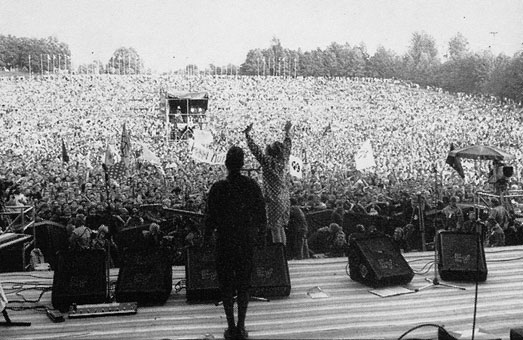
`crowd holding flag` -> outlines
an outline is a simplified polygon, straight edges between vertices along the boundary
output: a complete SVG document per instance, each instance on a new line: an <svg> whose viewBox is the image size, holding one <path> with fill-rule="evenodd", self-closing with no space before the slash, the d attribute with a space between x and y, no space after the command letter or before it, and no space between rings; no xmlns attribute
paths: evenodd
<svg viewBox="0 0 523 340"><path fill-rule="evenodd" d="M143 143L139 143L139 144L142 148L140 156L139 155L138 160L149 163L155 166L160 174L165 178L165 173L162 167L161 161L159 157L151 151L147 145Z"/></svg>
<svg viewBox="0 0 523 340"><path fill-rule="evenodd" d="M373 150L369 139L363 142L355 156L355 165L357 170L361 170L372 167L375 167L376 165L375 159L373 154Z"/></svg>
<svg viewBox="0 0 523 340"><path fill-rule="evenodd" d="M130 165L130 157L131 151L130 132L126 129L126 125L124 122L123 126L122 131L120 148L122 160L128 168Z"/></svg>
<svg viewBox="0 0 523 340"><path fill-rule="evenodd" d="M66 163L68 163L70 159L68 155L64 140L62 138L62 161Z"/></svg>
<svg viewBox="0 0 523 340"><path fill-rule="evenodd" d="M122 130L120 149L120 161L117 162L117 153L112 146L108 141L106 150L105 157L104 169L109 181L113 181L117 183L122 183L126 179L128 172L130 168L130 157L131 151L130 134L126 127L124 122Z"/></svg>
<svg viewBox="0 0 523 340"><path fill-rule="evenodd" d="M289 158L289 171L290 175L295 177L299 179L303 178L303 161L299 158L291 154Z"/></svg>
<svg viewBox="0 0 523 340"><path fill-rule="evenodd" d="M462 166L460 157L451 156L449 152L449 155L447 156L446 163L452 167L459 175L463 180L465 177L464 171ZM450 151L452 151L456 148L452 142L450 145Z"/></svg>
<svg viewBox="0 0 523 340"><path fill-rule="evenodd" d="M112 145L107 141L104 163L107 167L109 167L117 163L117 156L118 158L116 151Z"/></svg>
<svg viewBox="0 0 523 340"><path fill-rule="evenodd" d="M117 183L121 183L125 181L126 177L126 167L122 160L112 166L108 167L107 168L106 172L108 176L110 181L114 181Z"/></svg>
<svg viewBox="0 0 523 340"><path fill-rule="evenodd" d="M329 121L329 123L325 128L322 134L322 137L325 137L328 133L332 131L331 123Z"/></svg>

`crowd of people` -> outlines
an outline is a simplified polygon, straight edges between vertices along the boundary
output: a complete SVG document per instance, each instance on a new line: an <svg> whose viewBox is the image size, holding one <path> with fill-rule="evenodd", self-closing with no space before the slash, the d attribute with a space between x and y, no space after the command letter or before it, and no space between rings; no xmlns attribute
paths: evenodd
<svg viewBox="0 0 523 340"><path fill-rule="evenodd" d="M245 127L253 124L253 142L263 146L281 139L282 128L288 120L293 125L292 154L304 161L303 178L289 178L290 196L305 213L325 209L349 211L370 215L401 217L403 225L417 226L410 199L423 196L434 209L453 196L458 202L471 202L477 190L486 190L488 162L463 161L466 177L462 180L445 162L451 143L459 147L477 144L496 146L515 156L513 165L516 170L508 186L520 190L520 175L522 167L522 109L512 105L502 105L488 98L449 93L436 89L424 89L397 81L378 79L247 77L186 77L175 75L61 75L26 79L0 79L0 157L1 161L0 178L5 185L3 206L35 205L38 220L51 220L67 225L82 224L74 218L85 216L88 227L95 230L105 223L88 215L102 216L109 209L122 220L117 223L119 229L143 223L141 205L156 205L203 213L210 186L226 174L223 166L198 162L191 158L191 141L170 139L168 131L176 127L165 121L165 113L160 111L161 94L168 90L208 92L209 106L205 128L212 132L214 140L210 147L218 152L225 152L232 144L248 148L244 133ZM124 122L130 132L133 160L130 177L120 183L107 185L102 165L108 144L118 147ZM361 144L369 139L377 166L356 172L354 157ZM142 160L138 154L144 144L162 160L161 169ZM246 153L245 168L258 168L259 164L251 153ZM336 235L343 222L333 220L323 226ZM248 173L262 184L262 170ZM303 244L303 229L290 233ZM70 159L65 163L62 158L62 139Z"/></svg>

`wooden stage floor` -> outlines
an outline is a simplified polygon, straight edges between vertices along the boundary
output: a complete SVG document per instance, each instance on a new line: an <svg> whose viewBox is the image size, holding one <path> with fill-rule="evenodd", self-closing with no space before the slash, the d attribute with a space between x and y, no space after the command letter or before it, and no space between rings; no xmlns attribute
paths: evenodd
<svg viewBox="0 0 523 340"><path fill-rule="evenodd" d="M404 295L383 298L369 292L370 288L351 280L346 273L347 258L322 258L289 262L292 289L290 297L266 302L250 302L247 320L247 328L252 339L396 339L406 331L420 324L431 323L442 325L449 331L466 331L472 328L475 294L475 283L456 283L467 289L461 290L439 286ZM10 302L9 307L25 306L30 308L22 310L8 310L12 321L28 321L33 324L29 327L12 327L0 328L0 339L200 339L210 332L217 339L222 338L226 323L222 307L211 304L186 304L185 289L177 293L174 289L164 306L140 307L136 315L110 316L92 318L70 319L65 316L65 322L53 324L42 309L36 306L51 306L51 291L45 292L39 302L18 303ZM488 276L486 282L479 284L476 326L498 338L509 339L510 328L523 328L523 246L486 249ZM37 299L41 291L33 288L52 287L52 272L0 273L0 279L10 301ZM425 278L433 277L433 271L426 272L421 269L433 259L433 252L416 252L403 255L414 270L423 272L413 278L411 285L415 289L426 285ZM406 338L437 338L436 328L427 326L409 334ZM329 297L318 299L309 298L307 291L316 286L320 287ZM173 267L173 285L185 277L184 267ZM117 270L111 270L111 280L116 282Z"/></svg>

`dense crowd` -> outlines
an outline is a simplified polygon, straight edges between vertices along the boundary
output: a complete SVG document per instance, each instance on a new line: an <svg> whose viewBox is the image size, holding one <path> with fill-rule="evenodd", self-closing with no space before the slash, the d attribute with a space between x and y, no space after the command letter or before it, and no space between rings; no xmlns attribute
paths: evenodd
<svg viewBox="0 0 523 340"><path fill-rule="evenodd" d="M247 77L195 77L142 75L128 76L96 75L68 75L29 79L0 79L0 156L1 162L0 177L4 183L14 183L4 201L8 205L35 204L38 219L51 219L67 225L77 215L101 214L109 208L123 216L124 226L143 221L136 207L146 204L160 204L165 207L203 212L210 185L225 175L224 166L196 162L191 158L190 141L168 139L169 125L160 109L160 95L167 90L208 92L210 100L206 126L214 135L213 150L224 152L233 143L247 149L243 131L248 124L253 123L256 141L260 146L282 138L282 128L287 120L293 123L292 154L304 160L305 170L303 179L291 178L291 195L304 210L335 209L340 204L348 209L360 207L367 214L393 214L401 211L380 209L377 201L386 201L388 207L400 207L403 199L421 195L437 207L439 201L455 196L462 202L471 201L476 190L485 189L489 162L463 161L466 175L464 182L445 162L451 142L458 147L476 144L496 146L515 156L515 173L510 182L511 189L518 189L522 162L523 109L509 105L501 106L497 101L487 98L447 93L437 89L424 89L397 81L379 79ZM132 177L119 184L107 187L102 166L108 142L118 148L123 123L131 133L132 154L137 155L143 143L161 159L163 171L143 161L133 162ZM370 140L377 166L360 172L355 170L354 155L365 140ZM62 162L61 142L63 138L70 160L66 163ZM246 168L257 168L259 163L248 153ZM249 174L261 181L261 173L254 171ZM406 224L411 216L403 216Z"/></svg>

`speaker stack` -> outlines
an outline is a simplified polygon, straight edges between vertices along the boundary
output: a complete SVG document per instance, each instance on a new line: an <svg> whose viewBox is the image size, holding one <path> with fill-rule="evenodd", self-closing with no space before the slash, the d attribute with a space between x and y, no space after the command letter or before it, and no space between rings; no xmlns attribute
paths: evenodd
<svg viewBox="0 0 523 340"><path fill-rule="evenodd" d="M93 304L104 303L107 299L106 252L100 249L88 249L90 250L72 251L66 251L58 254L57 268L54 272L52 292L52 303L54 307L62 312L66 312L72 304Z"/></svg>
<svg viewBox="0 0 523 340"><path fill-rule="evenodd" d="M275 244L260 248L256 248L254 252L254 263L251 278L251 295L256 297L271 298L284 297L289 296L291 289L289 270L284 248L282 244ZM221 300L221 294L217 277L214 249L194 247L188 249L187 253L186 274L186 297L188 302L195 302L216 301Z"/></svg>
<svg viewBox="0 0 523 340"><path fill-rule="evenodd" d="M115 292L115 298L117 302L138 302L138 306L163 305L169 297L172 290L172 267L169 254L164 248L158 247L156 248L134 249L128 249L124 252L121 267L120 266Z"/></svg>

